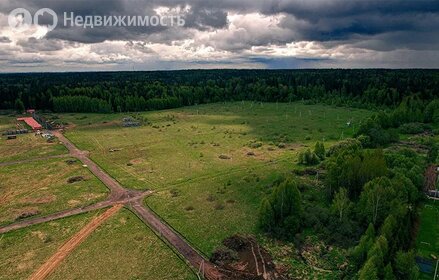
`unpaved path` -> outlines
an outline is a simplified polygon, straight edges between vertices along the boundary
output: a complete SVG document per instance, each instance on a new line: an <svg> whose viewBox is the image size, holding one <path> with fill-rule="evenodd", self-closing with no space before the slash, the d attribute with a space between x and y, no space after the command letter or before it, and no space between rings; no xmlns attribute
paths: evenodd
<svg viewBox="0 0 439 280"><path fill-rule="evenodd" d="M134 212L162 238L163 238L170 244L197 270L203 266L204 268L204 277L207 279L223 279L224 276L220 269L206 259L183 239L180 235L173 230L167 225L149 209L145 207L141 201L137 201L131 205Z"/></svg>
<svg viewBox="0 0 439 280"><path fill-rule="evenodd" d="M66 147L69 151L71 156L78 158L84 165L87 165L88 169L108 187L111 191L111 196L114 198L120 198L127 194L127 190L122 187L115 179L110 176L104 171L94 162L88 158L88 153L80 150L72 143L59 131L54 131L53 133Z"/></svg>
<svg viewBox="0 0 439 280"><path fill-rule="evenodd" d="M50 273L54 271L61 262L80 244L100 225L117 212L124 206L118 203L99 216L95 218L88 224L84 227L68 241L64 245L58 249L59 250L43 264L35 273L31 275L30 280L42 280L46 278Z"/></svg>
<svg viewBox="0 0 439 280"><path fill-rule="evenodd" d="M17 222L6 226L0 227L0 234L24 228L30 226L52 221L76 215L85 213L96 210L105 208L117 204L129 204L133 201L145 198L147 196L152 194L151 190L143 193L134 194L129 197L117 200L110 199L105 201L99 202L95 204L89 206L67 210L45 216L43 217L33 218Z"/></svg>

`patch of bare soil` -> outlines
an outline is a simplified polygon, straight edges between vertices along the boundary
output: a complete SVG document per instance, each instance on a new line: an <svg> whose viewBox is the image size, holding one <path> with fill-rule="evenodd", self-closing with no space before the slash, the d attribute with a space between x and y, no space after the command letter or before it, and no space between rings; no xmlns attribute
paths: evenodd
<svg viewBox="0 0 439 280"><path fill-rule="evenodd" d="M288 279L279 272L276 268L269 253L265 249L261 247L253 237L239 235L235 235L222 241L224 246L216 250L211 257L210 261L217 265L223 269L229 271L232 275L233 279L240 280L261 279L259 280Z"/></svg>
<svg viewBox="0 0 439 280"><path fill-rule="evenodd" d="M32 198L28 197L21 200L21 203L28 204L45 204L50 203L56 200L56 196L54 195L47 195L45 196L38 197L36 198Z"/></svg>
<svg viewBox="0 0 439 280"><path fill-rule="evenodd" d="M33 216L41 214L40 213L40 211L36 208L28 208L30 209L22 210L17 214L16 219L17 220L25 219Z"/></svg>
<svg viewBox="0 0 439 280"><path fill-rule="evenodd" d="M84 181L85 181L85 178L81 176L76 176L68 178L67 182L70 184L77 182Z"/></svg>
<svg viewBox="0 0 439 280"><path fill-rule="evenodd" d="M226 160L230 160L231 158L231 157L227 155L221 154L220 156L219 154L219 159Z"/></svg>

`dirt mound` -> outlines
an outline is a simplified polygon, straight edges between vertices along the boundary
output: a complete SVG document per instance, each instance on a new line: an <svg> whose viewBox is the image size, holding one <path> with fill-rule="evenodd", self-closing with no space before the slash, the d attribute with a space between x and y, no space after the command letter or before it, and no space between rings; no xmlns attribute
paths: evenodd
<svg viewBox="0 0 439 280"><path fill-rule="evenodd" d="M230 156L222 154L222 155L219 156L219 159L228 160L232 159L231 158Z"/></svg>
<svg viewBox="0 0 439 280"><path fill-rule="evenodd" d="M213 254L210 261L214 263L223 269L229 271L231 279L242 280L247 280L279 279L287 279L277 271L271 257L267 251L261 247L253 237L240 235L235 235L228 238L223 241L223 246L217 249Z"/></svg>
<svg viewBox="0 0 439 280"><path fill-rule="evenodd" d="M69 159L65 161L67 163L65 164L72 165L74 164L79 161L75 159Z"/></svg>
<svg viewBox="0 0 439 280"><path fill-rule="evenodd" d="M85 178L81 176L73 176L75 177L71 177L66 181L70 184L77 182L84 181L85 181Z"/></svg>
<svg viewBox="0 0 439 280"><path fill-rule="evenodd" d="M31 217L37 215L41 214L40 213L40 211L36 209L31 209L24 211L20 213L17 215L16 220L19 220Z"/></svg>

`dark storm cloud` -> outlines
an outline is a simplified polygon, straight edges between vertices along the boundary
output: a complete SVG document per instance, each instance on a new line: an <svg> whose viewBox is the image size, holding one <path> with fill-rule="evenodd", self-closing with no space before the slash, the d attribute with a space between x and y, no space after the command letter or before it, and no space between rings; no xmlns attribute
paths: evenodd
<svg viewBox="0 0 439 280"><path fill-rule="evenodd" d="M215 29L222 28L226 27L228 23L227 20L227 12L219 9L213 9L203 8L199 9L195 8L191 8L190 12L184 16L186 22L185 26L188 28L195 28L200 30L211 29Z"/></svg>
<svg viewBox="0 0 439 280"><path fill-rule="evenodd" d="M153 9L164 6L170 8L185 7L188 3L169 2L137 0L78 0L67 1L51 0L9 0L0 4L0 12L6 14L18 7L27 8L32 14L41 8L49 8L53 10L57 13L59 21L58 27L47 36L50 38L67 40L85 43L93 43L102 42L106 40L145 40L149 35L164 32L171 28L160 26L128 26L104 27L82 30L82 27L68 26L64 26L65 14L69 19L72 14L84 17L89 15L112 16L154 16L158 14ZM210 8L198 5L191 5L189 10L179 14L186 22L186 28L191 28L201 30L207 30L226 27L227 23L227 12L217 8ZM40 24L52 24L52 19L47 15L41 18ZM155 36L155 39L160 39L161 36ZM168 34L164 37L169 38Z"/></svg>
<svg viewBox="0 0 439 280"><path fill-rule="evenodd" d="M439 49L439 0L243 0L12 0L0 0L0 13L6 15L12 10L19 7L29 9L32 13L41 8L47 7L57 11L60 23L56 29L48 33L43 41L21 40L16 44L25 52L52 52L76 42L92 44L108 41L126 41L125 48L129 51L133 50L146 55L154 54L149 43L159 43L171 45L182 44L181 42L191 41L187 48L193 50L207 46L211 47L216 51L224 51L231 55L225 59L242 55L256 49L265 55L264 57L248 57L248 61L265 65L272 68L281 68L285 65L293 65L298 67L323 63L330 66L330 61L276 58L275 46L284 47L288 44L306 41L313 42L327 52L327 57L331 57L331 51L339 46L346 46L350 53L354 47L357 56L369 51L373 52L410 51L414 62L419 51L430 56L431 65L439 66L437 56L431 55ZM180 14L186 21L185 27L110 27L88 28L63 26L65 12L83 16L91 15L110 16L154 16L158 7L180 10ZM231 16L238 14L243 17L254 13L268 17L276 16L278 20L268 26L267 21L252 21L251 15L246 21L242 20L234 25L230 22ZM52 20L47 16L39 23L50 24ZM8 43L10 38L0 38L0 43ZM405 65L392 58L396 65ZM200 65L204 62L194 61ZM424 62L430 61L427 56ZM406 58L401 56L400 62ZM146 43L135 43L141 41Z"/></svg>
<svg viewBox="0 0 439 280"><path fill-rule="evenodd" d="M62 0L2 0L0 11L6 13L17 7L23 7L35 12L38 8L47 7L56 11L63 23L63 12L72 12L76 15L155 15L154 9L163 6L173 8L190 6L189 10L182 15L186 20L186 29L209 30L228 28L227 15L231 12L246 13L257 12L267 15L286 14L285 19L280 23L280 27L291 31L290 35L294 33L294 37L277 38L263 33L261 38L251 39L259 46L272 43L280 44L287 43L293 40L328 41L353 39L359 35L370 37L386 33L399 32L396 34L430 30L432 36L438 36L436 29L439 24L439 0L386 0L382 1L370 0L244 0L237 1L233 0L109 0ZM94 43L109 40L145 40L149 35L163 33L169 28L163 27L108 27L83 30L73 27L64 28L60 27L49 34L49 38L60 39L88 43ZM159 35L153 36L155 40L171 40L169 31L165 38ZM231 43L244 48L254 42ZM392 38L391 45L397 45L398 38ZM422 40L422 36L416 39Z"/></svg>

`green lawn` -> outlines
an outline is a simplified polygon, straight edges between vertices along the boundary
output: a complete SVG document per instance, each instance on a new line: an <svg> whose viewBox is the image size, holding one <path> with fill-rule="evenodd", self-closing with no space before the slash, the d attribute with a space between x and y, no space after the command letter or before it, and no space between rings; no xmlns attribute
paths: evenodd
<svg viewBox="0 0 439 280"><path fill-rule="evenodd" d="M69 164L65 160L73 160L68 158L55 159L5 166L0 167L0 225L14 222L18 216L25 212L33 212L38 216L45 215L67 209L89 205L106 198L109 192L105 186L87 169L86 170L79 161ZM72 183L66 181L73 176L81 176L86 180Z"/></svg>
<svg viewBox="0 0 439 280"><path fill-rule="evenodd" d="M61 246L78 231L84 226L96 215L100 214L103 210L89 213L29 227L0 235L0 280L8 280L12 279L17 280L22 279L26 279L48 259Z"/></svg>
<svg viewBox="0 0 439 280"><path fill-rule="evenodd" d="M54 280L83 279L152 279L156 280L175 279L188 280L197 278L186 264L145 225L136 216L126 209L123 209L103 224L63 262L60 266L48 279Z"/></svg>
<svg viewBox="0 0 439 280"><path fill-rule="evenodd" d="M439 257L439 201L428 201L423 207L420 214L420 226L417 238L416 246L417 250L417 254L423 258L432 259L432 255ZM429 275L421 274L422 279L432 279L433 275Z"/></svg>

